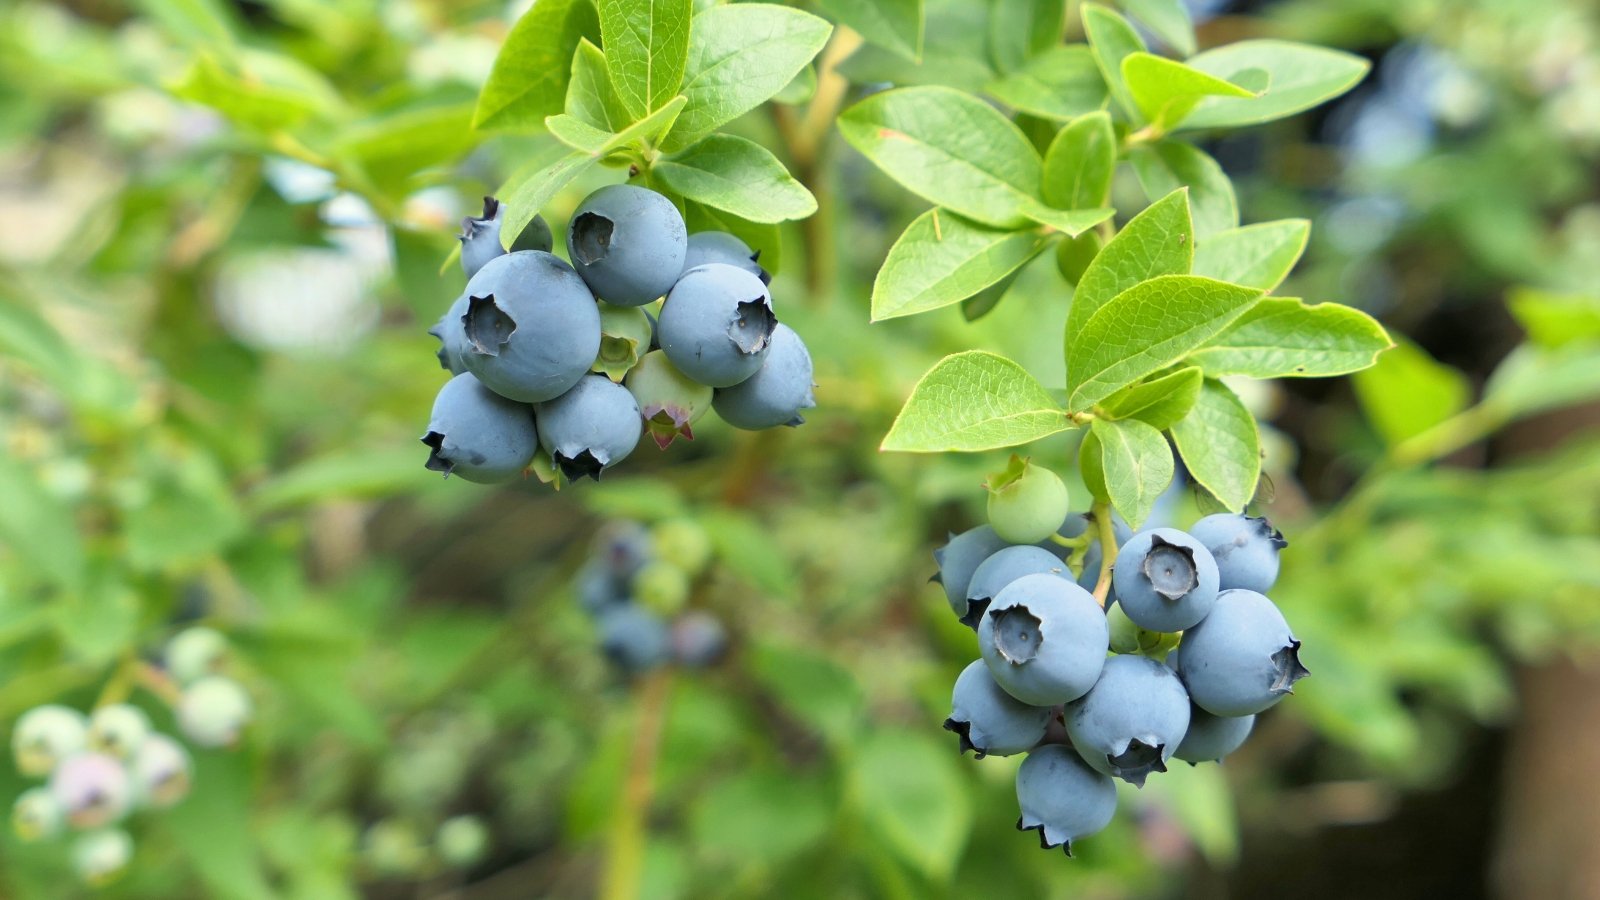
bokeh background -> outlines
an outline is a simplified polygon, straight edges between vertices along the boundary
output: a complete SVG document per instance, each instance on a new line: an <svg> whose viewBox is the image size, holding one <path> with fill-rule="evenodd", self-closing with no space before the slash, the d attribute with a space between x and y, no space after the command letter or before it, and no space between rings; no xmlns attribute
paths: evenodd
<svg viewBox="0 0 1600 900"><path fill-rule="evenodd" d="M1014 830L1013 759L960 760L942 722L952 681L975 651L929 578L934 545L982 519L981 480L998 455L884 456L875 447L916 378L943 354L977 346L1006 353L1055 384L1069 290L1044 256L985 319L968 324L957 309L869 327L866 303L876 264L920 206L797 107L758 109L734 128L779 152L822 202L817 218L785 229L774 298L816 356L819 407L803 429L753 436L707 422L690 445L642 449L600 485L482 488L425 472L419 438L442 373L425 330L461 288L457 270L440 271L460 219L511 173L560 152L548 138L474 134L470 111L504 33L526 4L413 0L14 0L0 8L0 730L43 701L89 707L126 660L149 657L184 623L203 620L231 634L260 714L238 751L198 751L195 792L173 813L134 821L135 860L107 897L570 897L591 895L619 867L640 866L644 897L1600 897L1600 671L1600 417L1594 300L1562 299L1600 284L1600 11L1584 0L1309 0L1193 4L1203 46L1269 35L1345 48L1374 61L1371 77L1330 106L1208 145L1238 183L1245 222L1302 216L1315 222L1309 252L1280 294L1341 301L1379 316L1401 344L1361 377L1240 388L1271 428L1260 502L1292 541L1275 597L1296 628L1313 674L1226 766L1183 767L1124 798L1116 824L1066 859ZM631 682L606 666L572 583L605 522L697 521L717 550L693 600L729 623L734 648L718 667ZM0 836L0 897L57 898L80 894L62 848L22 844ZM1556 359L1512 405L1474 406L1496 366L1530 342ZM468 812L492 835L475 865L445 867L430 844L440 820ZM929 51L961 52L977 2L929 0ZM893 70L864 50L840 69L858 83L946 78L934 65ZM622 176L607 169L564 191L544 214L559 227L585 192ZM1177 488L1159 514L1182 526L1200 514L1194 495ZM1039 443L1034 456L1068 470L1074 436ZM1405 440L1443 421L1444 438L1419 455ZM23 783L2 764L0 796L8 804ZM157 697L134 694L161 725L172 721Z"/></svg>

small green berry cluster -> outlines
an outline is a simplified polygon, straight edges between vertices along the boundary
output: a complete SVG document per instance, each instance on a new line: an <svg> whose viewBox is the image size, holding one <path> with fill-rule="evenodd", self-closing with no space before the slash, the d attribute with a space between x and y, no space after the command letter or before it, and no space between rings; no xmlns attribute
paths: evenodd
<svg viewBox="0 0 1600 900"><path fill-rule="evenodd" d="M577 592L581 604L596 620L603 652L624 674L639 675L671 662L688 667L706 667L721 659L729 641L724 623L710 611L688 608L695 580L706 572L712 557L712 544L704 529L693 521L677 519L660 522L651 529L634 522L612 522L598 534L592 554L577 576Z"/></svg>
<svg viewBox="0 0 1600 900"><path fill-rule="evenodd" d="M491 846L491 831L480 817L468 814L447 817L435 830L430 843L408 819L393 816L380 819L368 827L362 838L361 851L363 862L376 876L390 878L411 878L443 868L468 869L483 861Z"/></svg>

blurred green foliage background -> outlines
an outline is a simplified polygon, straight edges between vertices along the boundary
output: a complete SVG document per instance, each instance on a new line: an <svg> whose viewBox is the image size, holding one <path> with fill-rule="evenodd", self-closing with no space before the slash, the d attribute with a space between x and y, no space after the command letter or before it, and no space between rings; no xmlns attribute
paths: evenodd
<svg viewBox="0 0 1600 900"><path fill-rule="evenodd" d="M1126 798L1116 823L1066 861L1015 831L1014 760L962 761L939 725L972 642L930 584L932 546L982 518L980 483L1001 455L885 456L875 448L916 378L943 354L977 346L1005 353L1056 385L1069 291L1047 255L1027 269L992 315L968 324L957 309L869 327L866 296L884 250L922 206L870 167L804 104L755 110L732 128L776 151L820 199L818 217L786 228L774 298L816 356L819 407L801 430L745 435L711 422L663 454L644 447L601 485L486 489L424 473L418 435L441 382L426 329L460 289L456 269L440 274L458 219L513 172L561 152L547 137L479 134L469 128L476 93L520 4L365 0L22 0L0 10L0 730L43 701L89 707L124 661L152 654L183 623L201 619L232 635L261 713L239 752L198 752L195 793L171 814L135 822L136 861L106 897L584 897L636 860L646 897L923 897L1592 896L1596 786L1568 764L1593 766L1600 680L1579 666L1600 640L1600 422L1600 365L1592 291L1600 272L1600 13L1580 0L1193 3L1202 45L1273 35L1348 49L1373 59L1374 75L1336 105L1208 146L1237 182L1245 222L1303 215L1315 222L1310 251L1281 294L1358 305L1406 340L1358 379L1293 383L1245 394L1269 429L1265 510L1292 540L1276 597L1302 638L1312 677L1225 767L1186 767ZM717 562L695 598L731 623L735 651L719 668L628 685L605 667L571 584L600 523L695 518L712 534ZM870 47L842 64L856 83L917 83L969 77L955 64L991 4L929 0L926 62L891 65ZM65 850L16 843L0 837L0 897L74 897ZM477 813L492 833L488 855L467 870L443 867L429 845L441 820ZM1543 352L1496 402L1474 406L1495 366L1527 342ZM582 195L621 174L601 170L563 191L544 215L559 226ZM1037 444L1034 455L1068 470L1076 435ZM1176 491L1165 514L1184 525L1199 513L1193 497ZM172 716L153 695L134 695L165 729ZM861 91L824 70L821 95ZM10 766L0 766L0 798L22 789Z"/></svg>

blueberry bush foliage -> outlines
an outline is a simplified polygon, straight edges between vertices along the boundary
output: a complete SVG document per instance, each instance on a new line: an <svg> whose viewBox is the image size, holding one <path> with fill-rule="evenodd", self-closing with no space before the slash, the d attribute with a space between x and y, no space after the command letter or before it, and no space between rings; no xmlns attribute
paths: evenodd
<svg viewBox="0 0 1600 900"><path fill-rule="evenodd" d="M0 798L18 817L0 836L0 894L17 897L737 896L1144 896L1211 884L1316 890L1275 864L1433 790L1462 789L1488 809L1499 779L1462 776L1473 746L1518 714L1520 673L1600 645L1600 467L1592 416L1600 364L1593 86L1600 32L1581 4L944 0L400 2L265 0L22 1L0 10L0 737L73 734L95 715L162 736L161 794L62 824L34 742L0 765ZM1073 502L1148 527L1229 509L1268 513L1293 539L1272 595L1305 643L1308 678L1224 768L1177 766L1141 791L1119 789L1117 819L1070 862L1016 833L1015 758L964 765L940 727L973 637L946 609L928 553L984 516L981 483L1014 452L1059 473ZM714 421L592 484L481 486L425 472L417 438L441 380L427 330L460 288L458 222L497 196L507 245L538 213L559 224L596 188L629 181L671 196L692 231L727 230L763 252L779 318L807 338L819 405L803 428L744 434ZM716 624L717 649L637 672L606 659L639 645L590 607L597 549L625 521L652 534L656 573L630 582L624 607ZM173 639L200 633L227 647L224 735L187 716ZM1403 867L1339 860L1428 894L1427 872L1484 872L1498 846L1466 840L1417 845ZM62 799L140 774L97 751L62 775Z"/></svg>

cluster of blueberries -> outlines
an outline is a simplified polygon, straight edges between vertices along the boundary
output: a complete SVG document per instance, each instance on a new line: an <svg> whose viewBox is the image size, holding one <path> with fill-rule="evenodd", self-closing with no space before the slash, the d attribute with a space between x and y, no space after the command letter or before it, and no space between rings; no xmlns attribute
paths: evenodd
<svg viewBox="0 0 1600 900"><path fill-rule="evenodd" d="M669 520L648 529L634 522L610 522L597 537L592 553L577 575L577 591L580 604L596 620L602 652L623 673L633 677L670 663L693 668L708 667L719 661L728 648L728 633L721 620L708 610L688 608L693 583L710 565L712 547L702 527L688 520Z"/></svg>
<svg viewBox="0 0 1600 900"><path fill-rule="evenodd" d="M678 436L692 438L691 426L711 409L736 428L755 430L802 423L801 411L814 406L811 357L799 335L776 320L766 272L757 262L760 253L725 231L688 234L683 217L668 197L642 187L622 183L598 189L581 203L570 222L566 241L571 264L553 254L550 227L537 216L506 252L500 236L503 207L486 197L482 216L465 219L461 258L469 283L430 333L440 339L439 363L455 376L438 393L423 442L431 449L426 468L482 483L506 482L521 475L541 452L565 479L595 478L630 454L646 429L663 449Z"/></svg>
<svg viewBox="0 0 1600 900"><path fill-rule="evenodd" d="M80 877L92 886L107 883L123 871L133 854L133 839L117 824L137 809L161 810L175 805L189 793L192 775L191 755L178 740L155 730L146 712L127 702L102 705L88 715L56 703L34 707L18 719L11 738L16 767L24 777L46 779L45 784L25 790L14 803L11 826L22 841L33 842L58 837L68 828L78 832L72 848L73 866ZM238 683L217 673L226 659L227 641L213 629L192 628L174 637L167 647L165 660L169 675L183 688L174 710L179 728L192 743L209 747L232 746L251 714L251 700Z"/></svg>
<svg viewBox="0 0 1600 900"><path fill-rule="evenodd" d="M1091 590L1098 586L1102 557L1090 515L1073 515L1032 542L1018 543L1006 537L1036 537L1037 529L1017 532L1018 519L991 503L991 523L960 534L935 553L941 581L953 611L976 631L981 656L957 677L946 727L979 756L1029 754L1018 770L1019 830L1038 830L1043 848L1062 846L1070 857L1072 840L1098 832L1110 822L1116 807L1115 777L1139 787L1173 757L1192 763L1218 760L1243 745L1257 715L1277 703L1307 671L1298 660L1299 644L1277 607L1264 594L1276 581L1284 540L1267 519L1233 514L1208 515L1187 531L1159 527L1135 534L1114 518L1113 534L1118 545L1103 609ZM1054 474L1026 464L1024 478L1048 482ZM1083 569L1075 579L1071 564L1076 554Z"/></svg>

